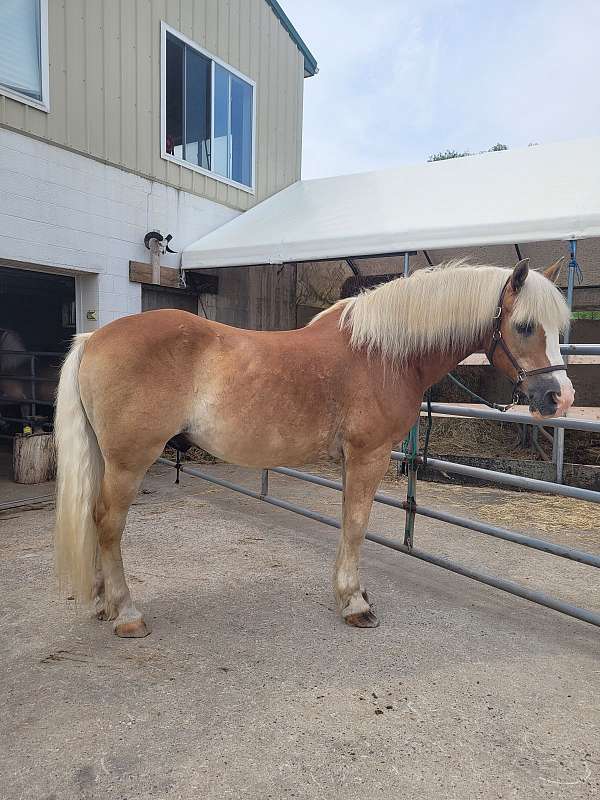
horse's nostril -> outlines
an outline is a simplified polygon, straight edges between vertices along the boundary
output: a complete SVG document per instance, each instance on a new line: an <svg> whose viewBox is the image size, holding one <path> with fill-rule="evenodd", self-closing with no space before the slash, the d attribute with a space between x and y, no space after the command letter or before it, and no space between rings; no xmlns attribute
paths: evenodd
<svg viewBox="0 0 600 800"><path fill-rule="evenodd" d="M543 400L546 407L558 407L558 394L554 391L549 391L544 394Z"/></svg>

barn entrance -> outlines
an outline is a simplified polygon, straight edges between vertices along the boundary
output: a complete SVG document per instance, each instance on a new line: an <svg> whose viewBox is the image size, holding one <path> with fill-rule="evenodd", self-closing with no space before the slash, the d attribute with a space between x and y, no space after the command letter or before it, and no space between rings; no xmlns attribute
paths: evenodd
<svg viewBox="0 0 600 800"><path fill-rule="evenodd" d="M198 315L198 295L192 292L187 292L180 289L171 289L158 286L142 285L142 311L149 311L159 309L173 308L187 311Z"/></svg>
<svg viewBox="0 0 600 800"><path fill-rule="evenodd" d="M65 352L76 329L75 291L75 278L28 270L9 268L0 266L0 327L17 332L22 339L27 351Z"/></svg>
<svg viewBox="0 0 600 800"><path fill-rule="evenodd" d="M75 280L71 277L0 266L0 473L7 478L10 468L13 436L29 429L48 430L52 424L55 388L61 361L76 330Z"/></svg>

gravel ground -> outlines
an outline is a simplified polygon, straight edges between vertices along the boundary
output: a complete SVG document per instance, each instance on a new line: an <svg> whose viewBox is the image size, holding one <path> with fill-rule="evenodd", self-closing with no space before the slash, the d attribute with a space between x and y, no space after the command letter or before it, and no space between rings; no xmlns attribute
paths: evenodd
<svg viewBox="0 0 600 800"><path fill-rule="evenodd" d="M334 609L330 581L337 531L187 476L177 488L168 467L153 468L131 513L123 548L132 590L154 631L144 640L117 640L110 628L55 597L52 578L51 547L52 507L22 508L0 514L0 797L7 800L214 798L432 799L513 798L590 798L600 789L600 635L596 628L372 544L365 545L362 573L382 623L376 631L344 627ZM416 545L545 590L589 608L600 610L599 584L595 570L420 518L416 528ZM419 484L419 501L477 517L477 509L523 504L522 530L600 553L600 538L591 524L574 530L567 524L537 530L525 496L502 491ZM271 493L334 516L340 512L339 494L273 475ZM372 514L371 530L397 536L403 528L402 513L380 506ZM257 474L218 464L201 468L257 487ZM403 487L388 482L383 489L399 496Z"/></svg>

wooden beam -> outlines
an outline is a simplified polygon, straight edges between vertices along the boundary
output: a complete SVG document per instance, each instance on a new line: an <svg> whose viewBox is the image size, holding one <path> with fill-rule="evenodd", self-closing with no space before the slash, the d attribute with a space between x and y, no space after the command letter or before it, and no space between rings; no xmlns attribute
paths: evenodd
<svg viewBox="0 0 600 800"><path fill-rule="evenodd" d="M160 271L160 285L153 282L152 264L143 262L129 261L129 280L133 282L163 287L189 293L202 294L218 294L218 276L195 272L187 272L186 277L187 287L182 287L179 282L179 269L161 266Z"/></svg>
<svg viewBox="0 0 600 800"><path fill-rule="evenodd" d="M149 263L134 261L129 261L129 278L131 282L157 285L153 283L152 265ZM179 271L174 268L161 266L160 271L160 286L168 288L177 289L181 288L179 280Z"/></svg>

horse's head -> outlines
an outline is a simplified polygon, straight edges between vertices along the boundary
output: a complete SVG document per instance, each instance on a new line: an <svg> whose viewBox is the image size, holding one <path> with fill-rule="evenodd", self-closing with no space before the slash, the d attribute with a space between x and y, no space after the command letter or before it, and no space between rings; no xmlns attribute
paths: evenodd
<svg viewBox="0 0 600 800"><path fill-rule="evenodd" d="M560 416L570 408L574 400L573 386L566 373L559 345L559 334L569 324L569 310L561 294L554 284L560 271L562 259L542 273L529 270L528 260L519 261L505 284L500 297L492 335L487 353L489 361L510 378L517 389L528 396L531 410L538 416L547 417Z"/></svg>

